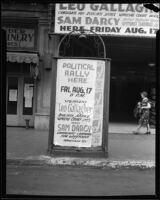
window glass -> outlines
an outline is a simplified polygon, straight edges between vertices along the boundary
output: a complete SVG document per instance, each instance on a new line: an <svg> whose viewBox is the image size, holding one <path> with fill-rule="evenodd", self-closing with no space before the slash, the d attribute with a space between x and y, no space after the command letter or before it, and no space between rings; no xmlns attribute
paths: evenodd
<svg viewBox="0 0 160 200"><path fill-rule="evenodd" d="M12 114L16 115L17 113L17 108L18 92L18 78L16 77L8 77L8 99L7 103L8 101L7 106L7 114Z"/></svg>
<svg viewBox="0 0 160 200"><path fill-rule="evenodd" d="M16 63L18 62L13 63L7 62L7 72L12 73L22 73L20 74L24 73L29 75L30 71L30 64L24 63Z"/></svg>

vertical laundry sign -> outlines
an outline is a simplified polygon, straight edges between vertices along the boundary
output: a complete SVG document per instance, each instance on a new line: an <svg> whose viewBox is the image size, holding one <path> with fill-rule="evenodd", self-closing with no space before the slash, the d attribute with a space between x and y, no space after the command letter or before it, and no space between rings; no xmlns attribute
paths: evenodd
<svg viewBox="0 0 160 200"><path fill-rule="evenodd" d="M103 89L98 90L98 86L99 87L103 86L103 78L101 79L99 75L103 77L104 71L103 65L106 62L93 60L86 59L58 59L57 68L57 77L56 96L55 115L54 138L54 143L55 145L75 147L86 147L97 146L101 145L103 110L102 103L103 105ZM99 108L95 104L102 104ZM97 131L96 127L100 128ZM95 110L98 109L99 113ZM99 121L101 122L97 121L97 117Z"/></svg>

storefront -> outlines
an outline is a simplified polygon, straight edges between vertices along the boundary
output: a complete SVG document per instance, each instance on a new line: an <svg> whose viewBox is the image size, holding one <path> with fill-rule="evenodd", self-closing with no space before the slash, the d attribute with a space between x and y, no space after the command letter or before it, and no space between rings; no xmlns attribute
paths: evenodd
<svg viewBox="0 0 160 200"><path fill-rule="evenodd" d="M6 44L7 46L6 59L6 111L7 116L6 120L7 126L12 126L25 127L27 124L31 127L35 127L35 119L37 114L39 117L40 109L44 106L38 100L42 94L40 89L43 83L43 75L40 81L40 74L44 74L42 64L44 67L44 63L42 58L46 49L44 43L39 44L39 40L43 41L46 33L46 22L40 19L46 15L47 11L38 15L34 11L34 7L28 4L23 12L25 5L13 4L15 5L8 4L4 4L3 21L3 27L6 32ZM15 9L19 9L20 10L15 13Z"/></svg>
<svg viewBox="0 0 160 200"><path fill-rule="evenodd" d="M142 8L142 5L132 6L112 6L93 4L89 13L85 17L85 11L83 6L76 4L68 6L61 5L59 12L56 28L60 33L50 38L48 34L49 26L53 29L55 21L55 6L53 5L29 3L24 5L22 4L2 3L2 10L3 26L7 32L7 88L6 86L7 94L6 100L7 112L7 126L26 126L26 119L30 120L30 126L39 129L49 129L51 82L52 62L52 57L56 53L59 42L63 35L71 31L73 27L76 29L75 23L82 28L81 22L85 23L80 16L84 16L88 27L92 27L92 31L97 31L102 37L106 47L106 57L111 58L110 104L110 121L134 121L133 110L135 104L139 99L139 92L146 89L150 96L155 86L155 35L154 33L158 26L158 18L154 13ZM81 39L73 42L67 52L68 55L77 56L94 57L94 48L93 43L86 43L90 40ZM137 21L142 28L140 29L132 29L135 25L130 19L134 17L128 15L138 13L136 17ZM149 16L150 23L140 23ZM70 16L70 18L64 18L64 15ZM113 27L118 27L123 27L121 30ZM66 13L71 11L66 9L71 9L72 13ZM105 11L106 16L102 17ZM72 16L76 17L71 21ZM106 17L111 20L105 20ZM124 13L128 14L127 17ZM104 28L106 26L109 28Z"/></svg>
<svg viewBox="0 0 160 200"><path fill-rule="evenodd" d="M34 125L35 102L35 82L33 78L30 74L30 70L32 62L32 59L36 59L36 65L38 61L38 57L37 54L31 54L27 55L27 59L29 60L29 63L24 63L26 62L20 63L18 62L14 63L13 60L16 56L19 61L23 56L23 54L19 53L7 53L7 57L8 61L7 66L7 115L7 125L12 126L25 126L26 124L26 120L30 119L29 120L30 126L33 127Z"/></svg>
<svg viewBox="0 0 160 200"><path fill-rule="evenodd" d="M6 90L7 98L6 96L7 124L9 126L26 126L26 120L29 120L30 126L33 127L34 125L35 101L35 84L33 72L38 71L39 57L36 51L36 39L37 34L36 21L31 25L27 24L10 20L5 24L4 29L6 30L7 48L7 63L6 65L7 69L6 86L7 92Z"/></svg>

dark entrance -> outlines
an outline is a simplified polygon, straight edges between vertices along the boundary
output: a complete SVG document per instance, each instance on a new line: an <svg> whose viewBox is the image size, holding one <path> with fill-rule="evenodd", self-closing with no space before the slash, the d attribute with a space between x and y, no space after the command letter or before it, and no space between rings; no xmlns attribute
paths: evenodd
<svg viewBox="0 0 160 200"><path fill-rule="evenodd" d="M155 87L156 83L155 74L155 58L156 44L155 38L130 38L118 37L116 38L105 38L106 49L108 49L109 56L112 60L111 76L110 89L110 121L113 122L136 122L136 121L133 115L133 110L136 104L140 99L139 93L142 91L147 91L150 99L152 96L152 92Z"/></svg>
<svg viewBox="0 0 160 200"><path fill-rule="evenodd" d="M29 124L32 128L34 125L34 100L35 102L34 93L34 83L33 79L30 75L30 65L25 63L13 63L7 62L7 99L7 104L6 102L7 110L7 125L10 126L26 126L26 124L25 120L29 118Z"/></svg>
<svg viewBox="0 0 160 200"><path fill-rule="evenodd" d="M106 49L106 57L111 58L112 62L111 72L110 89L110 107L109 105L110 112L109 116L111 122L136 122L136 121L133 115L133 110L135 105L140 99L139 93L144 90L148 92L150 98L152 90L155 86L156 82L155 77L155 65L154 67L155 59L156 43L155 38L148 38L114 37L102 37L105 43ZM88 57L96 57L97 49L94 45L92 36L87 36L91 39L89 40L82 37L78 40L72 38L70 45L66 54L71 55L77 57L83 56Z"/></svg>

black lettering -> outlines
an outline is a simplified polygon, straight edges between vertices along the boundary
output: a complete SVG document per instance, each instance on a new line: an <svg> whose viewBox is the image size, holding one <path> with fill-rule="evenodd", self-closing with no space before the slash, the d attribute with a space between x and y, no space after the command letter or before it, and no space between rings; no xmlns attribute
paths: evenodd
<svg viewBox="0 0 160 200"><path fill-rule="evenodd" d="M96 32L101 32L101 28L100 27L96 27Z"/></svg>
<svg viewBox="0 0 160 200"><path fill-rule="evenodd" d="M62 24L63 22L63 16L59 16L58 19L58 24Z"/></svg>
<svg viewBox="0 0 160 200"><path fill-rule="evenodd" d="M118 10L121 12L124 12L124 9L122 9L123 4L118 4L119 8Z"/></svg>
<svg viewBox="0 0 160 200"><path fill-rule="evenodd" d="M111 4L111 11L118 11L116 10L118 9L114 8L115 4Z"/></svg>
<svg viewBox="0 0 160 200"><path fill-rule="evenodd" d="M131 32L130 28L127 28L125 32L127 33L131 33Z"/></svg>
<svg viewBox="0 0 160 200"><path fill-rule="evenodd" d="M25 33L25 29L20 29L20 33L22 34Z"/></svg>
<svg viewBox="0 0 160 200"><path fill-rule="evenodd" d="M78 17L77 20L74 16L73 18L73 22L71 23L76 24L81 24L81 17Z"/></svg>
<svg viewBox="0 0 160 200"><path fill-rule="evenodd" d="M99 7L99 6L94 4L90 4L91 11L92 10L97 11Z"/></svg>
<svg viewBox="0 0 160 200"><path fill-rule="evenodd" d="M75 4L68 4L68 10L75 10Z"/></svg>
<svg viewBox="0 0 160 200"><path fill-rule="evenodd" d="M73 26L73 31L76 31L80 29L76 26Z"/></svg>
<svg viewBox="0 0 160 200"><path fill-rule="evenodd" d="M66 31L66 26L60 26L60 30L62 31Z"/></svg>
<svg viewBox="0 0 160 200"><path fill-rule="evenodd" d="M60 5L59 9L64 10L66 10L68 8L63 5L65 4L60 4Z"/></svg>
<svg viewBox="0 0 160 200"><path fill-rule="evenodd" d="M9 34L9 41L17 40L16 39L16 34Z"/></svg>
<svg viewBox="0 0 160 200"><path fill-rule="evenodd" d="M127 9L126 7L126 12L134 12L133 4L128 4Z"/></svg>
<svg viewBox="0 0 160 200"><path fill-rule="evenodd" d="M27 34L22 34L21 42L22 41L27 41Z"/></svg>
<svg viewBox="0 0 160 200"><path fill-rule="evenodd" d="M139 4L136 4L135 9L137 12L143 12L144 8L143 5Z"/></svg>
<svg viewBox="0 0 160 200"><path fill-rule="evenodd" d="M78 11L79 10L81 10L79 11L84 10L85 6L85 4L77 4Z"/></svg>
<svg viewBox="0 0 160 200"><path fill-rule="evenodd" d="M101 4L101 6L99 10L103 10L108 11L108 7L107 4Z"/></svg>
<svg viewBox="0 0 160 200"><path fill-rule="evenodd" d="M28 34L29 41L31 42L33 37L33 34Z"/></svg>

